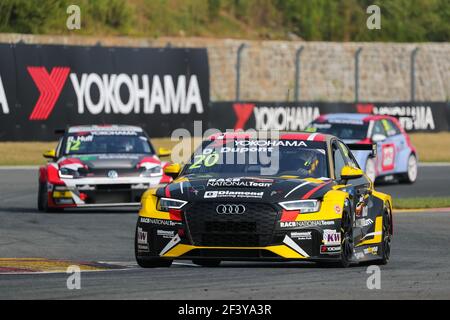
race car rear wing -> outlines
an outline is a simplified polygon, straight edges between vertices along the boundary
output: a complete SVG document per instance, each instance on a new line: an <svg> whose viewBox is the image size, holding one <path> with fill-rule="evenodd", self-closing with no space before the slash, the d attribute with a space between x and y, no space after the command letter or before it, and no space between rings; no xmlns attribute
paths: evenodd
<svg viewBox="0 0 450 320"><path fill-rule="evenodd" d="M366 143L364 144L346 144L351 151L370 151L370 157L375 158L377 155L377 144L373 143L368 144Z"/></svg>

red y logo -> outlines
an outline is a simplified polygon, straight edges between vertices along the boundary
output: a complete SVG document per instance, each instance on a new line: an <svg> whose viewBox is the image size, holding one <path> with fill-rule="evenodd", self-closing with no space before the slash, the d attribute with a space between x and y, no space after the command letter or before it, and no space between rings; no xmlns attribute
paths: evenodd
<svg viewBox="0 0 450 320"><path fill-rule="evenodd" d="M360 113L373 113L374 104L357 104L357 112Z"/></svg>
<svg viewBox="0 0 450 320"><path fill-rule="evenodd" d="M71 69L67 67L54 67L49 75L45 67L28 67L27 69L34 81L37 87L40 92L40 96L28 120L46 120L51 113L59 97Z"/></svg>
<svg viewBox="0 0 450 320"><path fill-rule="evenodd" d="M235 112L237 119L234 129L235 130L240 130L240 129L244 130L245 125L250 117L252 113L255 106L254 104L246 104L236 103L232 105Z"/></svg>

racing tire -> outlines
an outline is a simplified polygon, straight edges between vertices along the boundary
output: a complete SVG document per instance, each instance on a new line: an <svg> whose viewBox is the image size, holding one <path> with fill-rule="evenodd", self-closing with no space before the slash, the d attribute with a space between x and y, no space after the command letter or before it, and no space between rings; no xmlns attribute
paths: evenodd
<svg viewBox="0 0 450 320"><path fill-rule="evenodd" d="M391 248L392 226L392 217L389 211L389 209L385 208L383 214L382 240L381 247L382 256L381 259L374 261L378 265L385 265L388 263L390 256Z"/></svg>
<svg viewBox="0 0 450 320"><path fill-rule="evenodd" d="M215 259L193 259L192 261L193 263L202 267L217 267L221 264L221 260Z"/></svg>
<svg viewBox="0 0 450 320"><path fill-rule="evenodd" d="M45 187L43 183L39 183L38 190L38 197L37 202L38 210L42 212L43 211L45 211L45 207L48 200L47 199L47 194L43 191L46 189L44 189Z"/></svg>
<svg viewBox="0 0 450 320"><path fill-rule="evenodd" d="M368 177L370 178L373 183L375 183L376 177L376 167L375 160L372 158L368 158L366 162L365 168L365 172Z"/></svg>
<svg viewBox="0 0 450 320"><path fill-rule="evenodd" d="M135 258L138 265L143 268L157 268L170 267L172 264L173 260L165 259L154 257L147 257L143 258L138 256L137 247L137 227L136 225L135 239L134 244L135 242Z"/></svg>
<svg viewBox="0 0 450 320"><path fill-rule="evenodd" d="M39 211L48 213L57 212L58 210L53 208L49 208L48 203L48 193L47 184L45 183L41 183L40 181L38 189L38 202L37 206Z"/></svg>
<svg viewBox="0 0 450 320"><path fill-rule="evenodd" d="M408 158L407 167L407 172L403 174L400 175L400 181L401 183L412 184L417 180L417 175L418 169L417 158L415 154L411 153Z"/></svg>
<svg viewBox="0 0 450 320"><path fill-rule="evenodd" d="M339 264L337 265L343 268L346 268L350 266L353 253L353 221L350 208L348 204L346 204L343 211L341 222L341 254Z"/></svg>

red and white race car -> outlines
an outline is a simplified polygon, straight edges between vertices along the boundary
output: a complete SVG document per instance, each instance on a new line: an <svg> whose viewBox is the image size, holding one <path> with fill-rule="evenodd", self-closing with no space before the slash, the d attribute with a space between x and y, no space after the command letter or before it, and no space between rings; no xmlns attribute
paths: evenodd
<svg viewBox="0 0 450 320"><path fill-rule="evenodd" d="M68 128L60 139L56 149L45 152L44 157L51 159L49 163L39 169L38 209L42 211L57 211L65 208L131 206L138 206L142 195L148 188L168 183L172 180L162 172L168 162L162 162L158 156L170 156L170 150L161 148L157 154L146 133L140 127L117 125L101 126L76 126Z"/></svg>
<svg viewBox="0 0 450 320"><path fill-rule="evenodd" d="M399 182L412 183L416 181L418 173L418 155L416 149L412 144L410 138L401 126L399 122L396 118L385 115L355 114L338 113L323 115L313 121L307 129L307 131L325 133L334 135L340 138L347 144L368 144L377 143L377 158L370 157L370 152L364 151L357 151L353 152L360 166L373 181L378 180L396 178Z"/></svg>

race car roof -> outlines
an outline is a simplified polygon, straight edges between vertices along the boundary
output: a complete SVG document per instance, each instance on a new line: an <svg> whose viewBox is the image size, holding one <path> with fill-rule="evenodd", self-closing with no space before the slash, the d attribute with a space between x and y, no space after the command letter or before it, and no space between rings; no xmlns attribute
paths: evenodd
<svg viewBox="0 0 450 320"><path fill-rule="evenodd" d="M325 121L347 123L356 123L360 122L362 124L363 122L367 122L373 120L377 120L389 118L393 118L392 117L385 115L377 115L361 113L331 113L333 114L329 114L321 115L318 119L317 117L317 121L321 122Z"/></svg>
<svg viewBox="0 0 450 320"><path fill-rule="evenodd" d="M118 130L122 131L143 132L143 129L139 127L135 126L123 125L84 125L82 126L73 126L68 128L67 132L70 133L86 132L86 131L90 132L95 131L118 131Z"/></svg>
<svg viewBox="0 0 450 320"><path fill-rule="evenodd" d="M267 131L256 131L252 132L232 132L218 133L212 135L207 139L211 141L218 140L243 139L254 139L265 140L269 139L276 140L297 140L308 141L325 142L330 140L333 136L325 134L319 133L295 132L279 132L275 135L273 132Z"/></svg>

